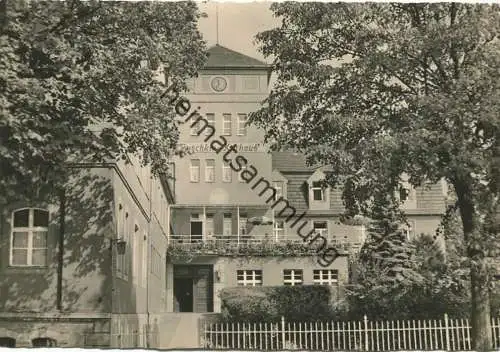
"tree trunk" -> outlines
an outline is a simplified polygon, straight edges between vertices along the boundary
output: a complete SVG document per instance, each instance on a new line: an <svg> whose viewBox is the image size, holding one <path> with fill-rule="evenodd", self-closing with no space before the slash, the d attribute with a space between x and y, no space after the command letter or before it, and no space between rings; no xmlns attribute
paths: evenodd
<svg viewBox="0 0 500 352"><path fill-rule="evenodd" d="M459 185L455 185L463 227L465 241L467 245L467 255L470 261L471 295L471 305L472 349L476 351L488 351L492 349L492 335L490 311L489 286L490 280L487 268L485 254L486 250L484 241L481 241L481 227L478 221L472 197L472 191L465 182Z"/></svg>
<svg viewBox="0 0 500 352"><path fill-rule="evenodd" d="M492 349L492 333L490 312L489 281L484 258L471 267L471 275L472 307L471 318L473 351L488 351Z"/></svg>

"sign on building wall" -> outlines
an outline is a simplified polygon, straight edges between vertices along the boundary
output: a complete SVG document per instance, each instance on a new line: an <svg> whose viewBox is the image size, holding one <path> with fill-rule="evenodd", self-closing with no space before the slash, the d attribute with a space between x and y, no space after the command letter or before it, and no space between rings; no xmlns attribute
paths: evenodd
<svg viewBox="0 0 500 352"><path fill-rule="evenodd" d="M265 146L261 143L231 143L229 142L227 146L222 150L227 150L231 144L236 144L236 151L239 152L267 153L268 151ZM210 146L210 143L183 143L179 145L182 148L186 148L189 154L198 153L206 153L213 152Z"/></svg>

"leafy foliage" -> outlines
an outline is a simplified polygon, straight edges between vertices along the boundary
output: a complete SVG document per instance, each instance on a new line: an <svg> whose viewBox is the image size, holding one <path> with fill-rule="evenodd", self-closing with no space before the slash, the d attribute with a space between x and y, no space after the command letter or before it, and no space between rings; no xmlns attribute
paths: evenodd
<svg viewBox="0 0 500 352"><path fill-rule="evenodd" d="M277 242L269 241L242 243L218 241L205 241L207 242L189 243L179 243L171 242L167 249L167 255L171 260L184 261L188 262L201 254L205 254L222 256L241 257L246 257L251 258L257 256L277 256L292 257L309 256L317 254L317 249L314 244L307 246L300 242L284 241Z"/></svg>
<svg viewBox="0 0 500 352"><path fill-rule="evenodd" d="M257 37L264 55L273 57L273 66L277 81L263 108L251 116L251 121L267 131L267 141L277 148L294 148L307 154L309 162L331 165L333 172L327 181L344 186L344 201L351 214L369 213L374 196L382 190L396 190L400 175L406 172L413 187L443 179L452 185L457 197L469 263L472 294L472 319L474 348L483 350L491 347L491 335L488 298L490 282L488 263L499 254L498 227L495 222L500 196L500 62L500 12L497 5L454 3L399 4L393 3L348 4L344 3L298 3L286 2L271 5L275 15L281 18L281 26L261 33Z"/></svg>
<svg viewBox="0 0 500 352"><path fill-rule="evenodd" d="M169 158L174 152L178 134L173 108L162 95L165 85L158 78L158 74L164 73L170 83L175 82L182 86L185 79L194 75L205 60L204 44L196 26L200 14L195 3L189 2L163 3L140 2L136 3L84 1L72 0L64 2L54 1L42 2L19 0L2 0L0 6L0 107L0 198L18 198L23 192L29 194L35 191L41 181L58 184L70 162L102 162L123 157L128 153L139 153L144 164L151 164L154 173L166 172Z"/></svg>
<svg viewBox="0 0 500 352"><path fill-rule="evenodd" d="M440 319L446 313L453 317L467 317L470 307L469 302L470 298L468 282L464 279L464 275L458 276L453 266L446 261L443 251L430 235L422 235L411 243L411 256L410 261L415 264L413 270L419 279L409 278L395 282L390 275L390 271L380 266L374 266L372 262L360 262L357 268L357 282L352 286L348 296L350 311L350 315L357 320L367 313L371 319Z"/></svg>

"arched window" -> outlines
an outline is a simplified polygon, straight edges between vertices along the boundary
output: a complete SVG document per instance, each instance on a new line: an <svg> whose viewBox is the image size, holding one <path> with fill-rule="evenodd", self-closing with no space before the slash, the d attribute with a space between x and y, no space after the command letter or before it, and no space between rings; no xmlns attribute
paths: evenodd
<svg viewBox="0 0 500 352"><path fill-rule="evenodd" d="M16 347L16 339L7 337L0 337L0 347L5 347L12 348Z"/></svg>
<svg viewBox="0 0 500 352"><path fill-rule="evenodd" d="M56 347L57 345L56 340L51 338L43 337L41 338L36 338L32 340L32 343L33 347Z"/></svg>
<svg viewBox="0 0 500 352"><path fill-rule="evenodd" d="M33 208L16 209L12 215L11 247L10 256L10 265L15 266L47 266L47 242L49 218L49 214L48 210Z"/></svg>

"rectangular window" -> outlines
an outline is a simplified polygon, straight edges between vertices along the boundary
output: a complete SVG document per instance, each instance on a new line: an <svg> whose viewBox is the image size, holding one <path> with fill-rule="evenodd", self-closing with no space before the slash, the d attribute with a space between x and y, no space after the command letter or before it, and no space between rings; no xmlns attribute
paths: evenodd
<svg viewBox="0 0 500 352"><path fill-rule="evenodd" d="M328 226L327 221L313 221L313 227L315 231L315 233L325 236L327 236L328 232Z"/></svg>
<svg viewBox="0 0 500 352"><path fill-rule="evenodd" d="M279 198L283 196L283 182L281 181L275 181L274 183L273 181L273 186L276 191L274 199L275 200L281 199Z"/></svg>
<svg viewBox="0 0 500 352"><path fill-rule="evenodd" d="M399 197L401 202L402 202L406 201L409 197L410 193L410 190L408 188L402 187L400 189L400 195Z"/></svg>
<svg viewBox="0 0 500 352"><path fill-rule="evenodd" d="M303 270L299 269L286 269L283 271L284 281L283 279L284 285L288 285L292 286L297 285L302 285L303 281Z"/></svg>
<svg viewBox="0 0 500 352"><path fill-rule="evenodd" d="M206 115L206 119L208 123L208 125L213 127L215 131L215 114L213 113L207 113ZM206 135L210 135L212 131L210 128L206 128L206 132L205 130Z"/></svg>
<svg viewBox="0 0 500 352"><path fill-rule="evenodd" d="M313 182L312 184L312 188L311 188L313 195L313 200L316 201L323 201L325 200L324 196L324 192L321 182Z"/></svg>
<svg viewBox="0 0 500 352"><path fill-rule="evenodd" d="M202 126L204 126L204 124L199 121L194 120L194 121L191 120L188 122L190 127L190 132L191 136L198 136L200 132Z"/></svg>
<svg viewBox="0 0 500 352"><path fill-rule="evenodd" d="M209 237L213 235L214 235L214 218L213 214L207 214L206 219L206 233Z"/></svg>
<svg viewBox="0 0 500 352"><path fill-rule="evenodd" d="M242 166L241 170L238 174L238 178L239 182L246 182L241 176L243 172L243 171L247 169L247 165L243 165L245 166Z"/></svg>
<svg viewBox="0 0 500 352"><path fill-rule="evenodd" d="M154 275L155 275L156 267L155 269L156 263L156 258L157 252L156 254L156 249L151 243L150 254L151 252L150 269L150 273Z"/></svg>
<svg viewBox="0 0 500 352"><path fill-rule="evenodd" d="M147 234L148 233L144 232L143 237L139 239L141 243L142 254L141 263L142 275L141 273L142 287L146 288L147 284L148 274L147 266L148 262L148 253L147 238Z"/></svg>
<svg viewBox="0 0 500 352"><path fill-rule="evenodd" d="M414 237L415 239L415 221L413 220L407 220L407 224L404 225L403 230L407 241L411 241Z"/></svg>
<svg viewBox="0 0 500 352"><path fill-rule="evenodd" d="M237 282L238 286L262 286L262 270L237 270Z"/></svg>
<svg viewBox="0 0 500 352"><path fill-rule="evenodd" d="M315 285L337 285L338 283L338 270L326 269L321 269L317 270L313 270L313 281Z"/></svg>
<svg viewBox="0 0 500 352"><path fill-rule="evenodd" d="M46 266L48 250L47 242L49 219L49 214L48 210L30 208L32 209L20 209L13 212L12 217L11 247L10 256L10 264L13 266Z"/></svg>
<svg viewBox="0 0 500 352"><path fill-rule="evenodd" d="M139 246L140 242L140 236L136 233L135 232L131 239L132 261L132 279L134 284L137 285L139 284L139 259L140 255L141 255ZM137 224L135 224L134 228L138 230L139 228Z"/></svg>
<svg viewBox="0 0 500 352"><path fill-rule="evenodd" d="M232 234L232 214L230 213L226 213L224 214L223 225L223 232L224 236L231 236Z"/></svg>
<svg viewBox="0 0 500 352"><path fill-rule="evenodd" d="M190 181L193 182L199 182L200 178L200 160L198 159L193 159L191 160L190 171Z"/></svg>
<svg viewBox="0 0 500 352"><path fill-rule="evenodd" d="M125 209L124 211L123 206L120 202L118 203L117 216L116 226L117 232L117 239L123 239L124 234L125 222ZM117 277L121 277L123 269L122 268L122 255L119 255L116 249L113 250L115 251L113 255L116 255L116 273Z"/></svg>
<svg viewBox="0 0 500 352"><path fill-rule="evenodd" d="M55 347L57 346L57 342L55 339L42 337L43 338L36 338L32 340L32 343L33 347L37 348L50 347Z"/></svg>
<svg viewBox="0 0 500 352"><path fill-rule="evenodd" d="M128 211L124 212L122 239L126 242L126 249L124 254L118 255L118 259L121 263L121 269L122 279L128 280L129 272L129 267L130 261L129 263L130 253L130 235L131 229L130 222L131 220Z"/></svg>
<svg viewBox="0 0 500 352"><path fill-rule="evenodd" d="M215 159L207 159L205 162L205 181L208 182L215 182Z"/></svg>
<svg viewBox="0 0 500 352"><path fill-rule="evenodd" d="M247 114L240 113L239 115L238 113L238 118L237 135L241 136L245 136L247 133L246 128L247 128L246 124L247 124L248 117Z"/></svg>
<svg viewBox="0 0 500 352"><path fill-rule="evenodd" d="M223 122L222 135L228 136L232 134L232 118L231 114L229 114L225 113L224 115L223 113Z"/></svg>
<svg viewBox="0 0 500 352"><path fill-rule="evenodd" d="M274 223L274 231L275 239L280 240L284 239L284 221L276 220Z"/></svg>
<svg viewBox="0 0 500 352"><path fill-rule="evenodd" d="M162 266L162 258L158 250L152 245L151 246L151 270L150 270L152 274L159 278L161 278Z"/></svg>
<svg viewBox="0 0 500 352"><path fill-rule="evenodd" d="M247 234L247 219L246 215L240 215L239 231L241 236L243 236Z"/></svg>
<svg viewBox="0 0 500 352"><path fill-rule="evenodd" d="M223 163L222 168L222 176L223 182L232 182L232 170L230 166L231 165L225 165L227 164Z"/></svg>

